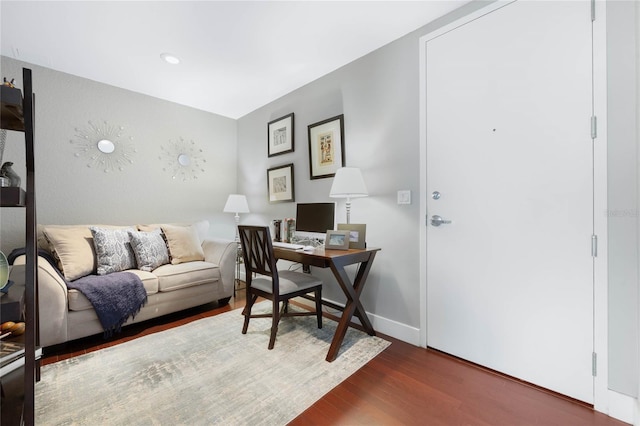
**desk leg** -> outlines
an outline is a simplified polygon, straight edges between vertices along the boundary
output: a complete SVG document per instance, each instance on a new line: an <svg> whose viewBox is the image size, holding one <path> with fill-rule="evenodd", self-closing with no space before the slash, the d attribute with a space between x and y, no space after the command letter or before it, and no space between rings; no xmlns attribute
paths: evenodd
<svg viewBox="0 0 640 426"><path fill-rule="evenodd" d="M363 289L375 256L375 252L370 252L369 258L365 261L361 262L356 275L354 283L352 284L344 268L348 262L341 262L339 258L333 260L331 264L331 268L340 286L348 298L326 358L329 363L335 360L344 338L351 319L355 313L366 332L370 335L375 336L375 332L359 299Z"/></svg>

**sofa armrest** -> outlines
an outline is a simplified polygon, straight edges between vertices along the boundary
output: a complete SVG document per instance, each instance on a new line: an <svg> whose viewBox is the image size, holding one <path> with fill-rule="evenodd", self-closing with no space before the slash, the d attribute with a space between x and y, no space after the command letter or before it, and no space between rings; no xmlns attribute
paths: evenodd
<svg viewBox="0 0 640 426"><path fill-rule="evenodd" d="M225 297L230 297L234 294L236 265L237 243L232 240L210 238L203 241L202 246L205 256L205 261L217 264L220 268L222 281Z"/></svg>
<svg viewBox="0 0 640 426"><path fill-rule="evenodd" d="M55 269L49 263L45 258L38 257L38 292L39 310L38 308L40 345L44 347L67 341L68 331L68 290L66 284ZM10 272L10 277L16 277L14 280L18 282L24 281L19 276L25 274L25 266L26 258L24 255L16 258Z"/></svg>

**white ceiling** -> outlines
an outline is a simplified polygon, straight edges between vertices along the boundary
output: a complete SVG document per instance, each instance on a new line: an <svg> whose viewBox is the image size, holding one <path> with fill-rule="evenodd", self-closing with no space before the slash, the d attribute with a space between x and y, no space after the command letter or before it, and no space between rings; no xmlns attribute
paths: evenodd
<svg viewBox="0 0 640 426"><path fill-rule="evenodd" d="M465 4L467 0L392 1L19 1L0 0L1 55L233 118L238 118L408 33ZM171 52L181 59L180 65L170 65L159 59L162 52Z"/></svg>

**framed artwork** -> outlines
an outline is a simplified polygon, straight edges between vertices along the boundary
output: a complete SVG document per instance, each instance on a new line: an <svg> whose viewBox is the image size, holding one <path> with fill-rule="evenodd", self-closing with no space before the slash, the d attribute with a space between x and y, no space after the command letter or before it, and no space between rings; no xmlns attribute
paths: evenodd
<svg viewBox="0 0 640 426"><path fill-rule="evenodd" d="M349 231L344 230L340 230L336 231L329 230L326 234L325 245L325 249L332 249L345 250L349 249Z"/></svg>
<svg viewBox="0 0 640 426"><path fill-rule="evenodd" d="M338 230L344 230L349 231L349 248L356 249L366 249L366 224L347 224L341 223L337 225Z"/></svg>
<svg viewBox="0 0 640 426"><path fill-rule="evenodd" d="M310 179L316 179L333 177L338 169L344 166L345 161L344 138L344 116L340 115L308 126L309 151L310 169Z"/></svg>
<svg viewBox="0 0 640 426"><path fill-rule="evenodd" d="M275 167L267 170L268 195L270 203L292 202L295 201L294 192L294 164L288 164L281 166Z"/></svg>
<svg viewBox="0 0 640 426"><path fill-rule="evenodd" d="M289 114L279 118L268 123L268 157L271 157L295 151L294 150L294 113Z"/></svg>

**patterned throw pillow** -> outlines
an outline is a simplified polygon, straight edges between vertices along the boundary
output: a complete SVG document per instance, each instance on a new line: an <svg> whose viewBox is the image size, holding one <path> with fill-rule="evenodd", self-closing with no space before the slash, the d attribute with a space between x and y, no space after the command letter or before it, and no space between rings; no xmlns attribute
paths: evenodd
<svg viewBox="0 0 640 426"><path fill-rule="evenodd" d="M134 252L139 270L150 272L160 266L169 263L169 253L164 239L161 230L158 228L150 232L145 232L129 231L130 242Z"/></svg>
<svg viewBox="0 0 640 426"><path fill-rule="evenodd" d="M122 229L107 229L92 226L90 229L93 236L97 262L97 274L102 275L136 268L136 263L135 256L131 247L130 242L129 232L135 230L131 227Z"/></svg>

